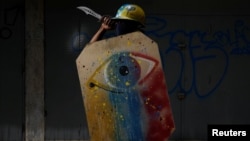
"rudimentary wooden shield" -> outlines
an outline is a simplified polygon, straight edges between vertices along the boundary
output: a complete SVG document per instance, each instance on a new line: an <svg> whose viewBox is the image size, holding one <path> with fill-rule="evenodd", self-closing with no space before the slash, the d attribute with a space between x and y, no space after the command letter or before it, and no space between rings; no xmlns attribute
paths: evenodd
<svg viewBox="0 0 250 141"><path fill-rule="evenodd" d="M83 100L87 118L89 132L91 141L166 141L174 130L175 127L165 79L157 43L152 40L140 32L134 32L128 34L119 36L96 42L87 45L76 60L82 93Z"/></svg>

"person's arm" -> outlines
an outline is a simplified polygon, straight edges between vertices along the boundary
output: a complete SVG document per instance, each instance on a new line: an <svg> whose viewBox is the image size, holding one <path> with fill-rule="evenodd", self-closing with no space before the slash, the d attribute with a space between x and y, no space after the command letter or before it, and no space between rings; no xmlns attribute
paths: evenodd
<svg viewBox="0 0 250 141"><path fill-rule="evenodd" d="M106 30L106 29L101 26L99 29L92 38L89 43L93 43L94 42L102 39L104 34L105 34Z"/></svg>
<svg viewBox="0 0 250 141"><path fill-rule="evenodd" d="M101 21L102 21L101 27L99 29L94 35L90 41L90 43L93 43L94 42L102 39L104 34L105 34L106 31L112 29L114 25L114 20L113 22L110 16L104 16Z"/></svg>

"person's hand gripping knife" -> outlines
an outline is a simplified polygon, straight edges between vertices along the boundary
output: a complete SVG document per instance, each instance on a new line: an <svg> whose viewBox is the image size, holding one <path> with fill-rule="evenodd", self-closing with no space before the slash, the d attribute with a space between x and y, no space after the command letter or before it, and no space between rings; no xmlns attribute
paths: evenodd
<svg viewBox="0 0 250 141"><path fill-rule="evenodd" d="M115 25L115 21L111 19L113 18L112 17L107 15L106 15L102 17L101 21L102 23L99 29L94 35L90 41L90 43L92 43L96 41L100 40L104 37L103 36L107 30L109 30L114 29Z"/></svg>

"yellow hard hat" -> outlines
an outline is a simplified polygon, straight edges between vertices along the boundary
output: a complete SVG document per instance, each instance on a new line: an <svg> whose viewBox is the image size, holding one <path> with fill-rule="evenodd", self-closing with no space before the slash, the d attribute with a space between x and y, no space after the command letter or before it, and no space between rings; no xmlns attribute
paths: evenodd
<svg viewBox="0 0 250 141"><path fill-rule="evenodd" d="M145 22L145 14L143 9L139 6L135 4L125 4L121 6L117 11L116 16L112 19L117 19L132 20L138 22L143 26L144 26Z"/></svg>

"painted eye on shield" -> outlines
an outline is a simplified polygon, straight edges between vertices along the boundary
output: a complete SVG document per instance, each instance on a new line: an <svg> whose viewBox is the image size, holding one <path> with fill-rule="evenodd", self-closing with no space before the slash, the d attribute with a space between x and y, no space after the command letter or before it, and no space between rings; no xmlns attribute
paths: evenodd
<svg viewBox="0 0 250 141"><path fill-rule="evenodd" d="M129 55L128 53L125 53L121 55L119 54L113 55L112 58L107 65L107 66L104 71L104 74L106 82L108 82L109 85L116 88L125 88L134 86L140 78L141 70L139 63L138 64L137 60L130 56Z"/></svg>
<svg viewBox="0 0 250 141"><path fill-rule="evenodd" d="M88 81L90 88L97 87L101 88L107 91L119 93L125 92L127 90L134 87L136 85L141 81L144 81L151 72L157 65L158 61L150 57L143 54L137 53L126 52L122 52L120 53L114 54L106 60L105 61L102 65L98 67L94 74L90 77L89 81Z"/></svg>

